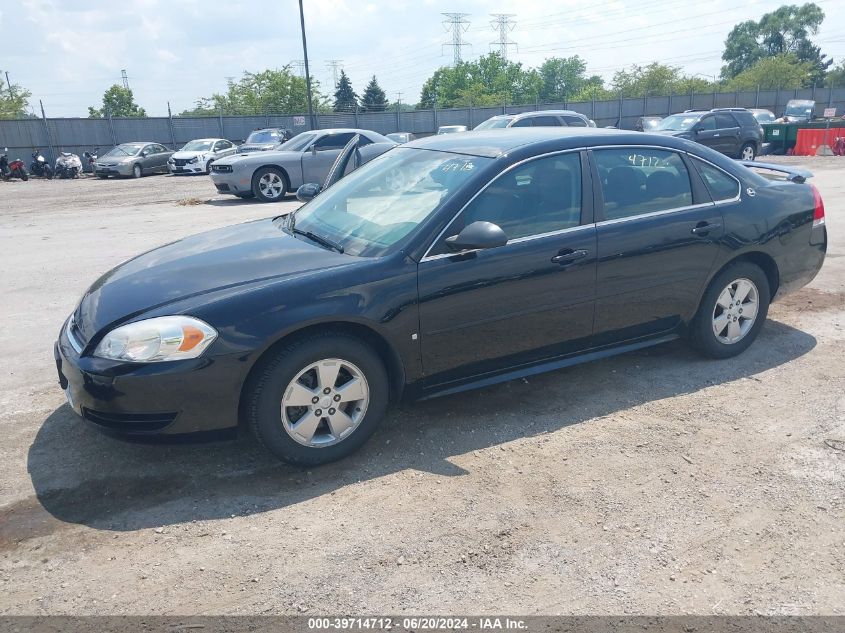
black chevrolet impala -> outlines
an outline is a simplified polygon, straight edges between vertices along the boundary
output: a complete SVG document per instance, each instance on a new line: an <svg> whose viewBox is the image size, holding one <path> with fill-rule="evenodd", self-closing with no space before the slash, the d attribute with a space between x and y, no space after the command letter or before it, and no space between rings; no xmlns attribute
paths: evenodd
<svg viewBox="0 0 845 633"><path fill-rule="evenodd" d="M432 137L395 148L348 175L289 216L246 223L185 238L131 259L102 276L86 293L62 329L55 349L60 381L74 410L90 423L118 435L181 434L246 426L279 458L301 464L325 463L349 454L373 435L390 402L453 393L629 351L682 337L704 355L720 360L743 352L764 325L770 300L809 283L823 264L827 241L822 200L805 172L777 166L746 167L696 143L664 136L595 129L527 128Z"/></svg>

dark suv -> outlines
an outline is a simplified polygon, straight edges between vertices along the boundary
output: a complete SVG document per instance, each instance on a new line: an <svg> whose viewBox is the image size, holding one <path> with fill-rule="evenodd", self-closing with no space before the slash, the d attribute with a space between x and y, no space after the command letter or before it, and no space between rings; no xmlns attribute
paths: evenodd
<svg viewBox="0 0 845 633"><path fill-rule="evenodd" d="M763 129L752 113L744 108L719 108L707 111L696 111L688 110L683 113L671 115L662 120L656 130L660 133L693 140L729 156L746 160L754 160L763 143Z"/></svg>
<svg viewBox="0 0 845 633"><path fill-rule="evenodd" d="M292 138L292 131L284 128L273 128L260 128L252 131L244 143L238 147L238 152L242 153L260 151L268 151L274 149L280 144Z"/></svg>

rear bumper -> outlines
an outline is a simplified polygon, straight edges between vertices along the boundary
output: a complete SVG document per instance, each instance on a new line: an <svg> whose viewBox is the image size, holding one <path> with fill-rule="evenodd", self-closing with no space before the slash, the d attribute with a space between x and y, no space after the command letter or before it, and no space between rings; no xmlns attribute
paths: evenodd
<svg viewBox="0 0 845 633"><path fill-rule="evenodd" d="M122 363L78 355L69 342L64 329L54 346L54 354L60 385L74 411L89 423L109 433L131 436L177 435L233 428L238 425L238 404L242 382L242 369L236 359L228 357L202 358L176 362L143 364Z"/></svg>

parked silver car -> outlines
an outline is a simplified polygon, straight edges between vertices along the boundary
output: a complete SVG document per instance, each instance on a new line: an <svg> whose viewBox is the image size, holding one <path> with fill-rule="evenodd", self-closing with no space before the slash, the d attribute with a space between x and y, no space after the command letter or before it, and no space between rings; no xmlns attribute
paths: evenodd
<svg viewBox="0 0 845 633"><path fill-rule="evenodd" d="M584 115L570 110L543 110L512 114L506 114L493 116L475 127L474 130L480 130L517 127L559 127L563 126L578 127L596 127L596 123Z"/></svg>
<svg viewBox="0 0 845 633"><path fill-rule="evenodd" d="M137 178L147 174L160 173L167 173L168 169L167 161L173 153L161 144L148 142L131 142L118 145L105 154L99 157L94 166L94 173L100 178L105 179L111 175L118 176L131 176Z"/></svg>
<svg viewBox="0 0 845 633"><path fill-rule="evenodd" d="M394 133L390 133L386 135L387 138L399 144L403 144L411 141L416 139L416 137L413 133L407 132L396 132Z"/></svg>
<svg viewBox="0 0 845 633"><path fill-rule="evenodd" d="M281 200L287 192L295 192L299 186L305 183L322 183L344 146L357 134L361 136L358 146L362 164L392 148L397 144L378 133L366 130L344 128L303 132L280 146L276 150L232 155L216 161L212 164L211 177L218 192L246 198L253 197L265 202Z"/></svg>
<svg viewBox="0 0 845 633"><path fill-rule="evenodd" d="M189 142L171 156L168 160L168 166L171 173L209 173L211 164L216 160L235 153L238 149L230 140L216 138L198 139Z"/></svg>

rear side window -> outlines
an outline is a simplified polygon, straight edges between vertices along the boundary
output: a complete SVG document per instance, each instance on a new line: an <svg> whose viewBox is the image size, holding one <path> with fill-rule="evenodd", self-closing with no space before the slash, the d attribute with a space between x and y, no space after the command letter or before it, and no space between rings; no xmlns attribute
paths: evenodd
<svg viewBox="0 0 845 633"><path fill-rule="evenodd" d="M732 115L725 113L721 113L716 115L716 123L717 129L722 129L739 127L736 121Z"/></svg>
<svg viewBox="0 0 845 633"><path fill-rule="evenodd" d="M537 127L556 126L561 126L560 122L558 118L554 116L538 116L536 117L532 117L533 126Z"/></svg>
<svg viewBox="0 0 845 633"><path fill-rule="evenodd" d="M621 148L596 150L592 153L599 172L604 202L604 216L607 221L692 205L692 194L689 173L681 157L676 152L649 148Z"/></svg>
<svg viewBox="0 0 845 633"><path fill-rule="evenodd" d="M531 117L518 120L511 125L511 127L530 127L533 125Z"/></svg>
<svg viewBox="0 0 845 633"><path fill-rule="evenodd" d="M563 115L562 117L564 121L568 126L577 127L588 127L588 124L584 120L579 117L568 115Z"/></svg>
<svg viewBox="0 0 845 633"><path fill-rule="evenodd" d="M458 233L466 226L477 221L487 221L499 225L510 240L557 231L578 226L581 218L582 189L581 184L581 164L579 152L541 158L528 162L499 176L465 208L446 233L450 235ZM436 252L448 252L443 247Z"/></svg>
<svg viewBox="0 0 845 633"><path fill-rule="evenodd" d="M735 179L721 170L701 160L693 158L695 166L704 181L707 188L711 196L714 201L720 201L732 199L739 195L740 186L736 179Z"/></svg>
<svg viewBox="0 0 845 633"><path fill-rule="evenodd" d="M758 122L752 113L748 112L737 112L733 114L739 121L742 126L749 127L757 127Z"/></svg>

